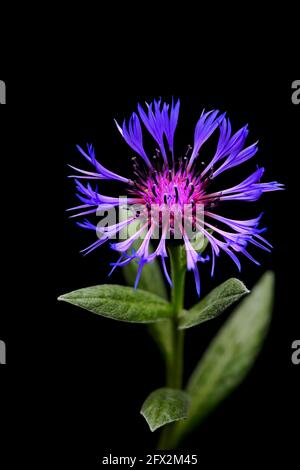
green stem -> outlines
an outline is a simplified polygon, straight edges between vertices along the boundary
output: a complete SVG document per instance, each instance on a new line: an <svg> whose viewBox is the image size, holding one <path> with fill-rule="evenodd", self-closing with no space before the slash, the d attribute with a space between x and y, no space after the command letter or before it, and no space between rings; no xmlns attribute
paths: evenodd
<svg viewBox="0 0 300 470"><path fill-rule="evenodd" d="M184 305L184 300L185 278L186 268L185 264L181 259L181 250L180 246L176 246L169 249L171 264L171 274L173 285L171 292L171 301L173 309L172 326L172 343L173 349L171 359L167 365L167 387L181 389L182 385L184 346L184 331L178 329L178 317ZM162 432L158 446L159 449L168 449L173 430L173 424L165 426Z"/></svg>
<svg viewBox="0 0 300 470"><path fill-rule="evenodd" d="M171 301L173 306L174 316L178 316L183 307L184 301L184 295L185 279L186 267L181 258L182 252L180 245L169 249L171 265L171 274L173 285L171 292Z"/></svg>

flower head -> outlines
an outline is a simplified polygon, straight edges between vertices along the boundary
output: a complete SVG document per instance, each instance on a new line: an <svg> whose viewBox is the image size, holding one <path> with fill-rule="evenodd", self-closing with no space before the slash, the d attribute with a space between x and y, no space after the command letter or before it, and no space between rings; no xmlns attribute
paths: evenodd
<svg viewBox="0 0 300 470"><path fill-rule="evenodd" d="M245 147L248 130L247 125L233 134L229 118L217 110L203 111L195 127L193 146L189 146L185 154L176 159L174 148L174 136L178 120L180 102L168 104L158 100L143 107L138 104L138 114L133 113L128 122L124 120L122 125L116 124L121 135L134 152L132 160L133 168L131 178L121 176L107 169L96 160L94 148L88 144L86 150L78 146L80 152L93 167L92 172L71 167L79 173L76 177L77 195L82 204L69 210L80 210L74 217L114 210L123 206L124 198L105 196L89 183L83 185L81 180L115 180L125 185L127 197L127 217L107 226L95 225L87 220L78 225L91 230L96 230L99 239L83 251L87 254L107 241L115 240L127 228L125 240L112 242L111 247L120 253L119 261L112 263L113 268L124 265L135 259L139 265L136 286L144 265L160 256L166 277L171 284L165 261L168 256L167 244L176 239L186 246L187 269L194 272L197 290L200 294L200 283L198 263L207 261L208 257L203 257L195 245L195 240L201 236L209 242L211 250L211 272L213 276L215 265L215 258L223 251L231 258L240 271L241 267L238 255L243 254L255 263L259 264L249 252L249 246L254 245L266 251L270 251L271 246L260 234L266 230L259 227L261 216L247 220L239 220L228 218L219 213L225 201L257 201L264 192L283 189L282 185L276 182L261 183L264 168L258 168L248 177L236 185L223 190L211 191L211 184L222 173L245 162L254 156L258 149L257 142ZM199 154L203 145L218 130L219 135L215 153L204 168L199 163ZM155 142L156 152L152 157L144 149L142 123ZM156 241L154 252L150 248L150 240Z"/></svg>

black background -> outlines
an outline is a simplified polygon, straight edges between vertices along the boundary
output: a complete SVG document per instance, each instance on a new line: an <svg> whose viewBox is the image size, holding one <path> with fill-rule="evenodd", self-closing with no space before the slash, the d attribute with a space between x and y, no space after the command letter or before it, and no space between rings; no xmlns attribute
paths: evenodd
<svg viewBox="0 0 300 470"><path fill-rule="evenodd" d="M121 174L130 175L130 151L113 125L113 118L121 119L130 115L137 103L161 96L167 100L173 96L182 98L177 143L179 150L191 142L195 123L203 108L226 110L235 129L249 122L249 142L260 139L260 150L256 157L219 181L226 186L238 181L258 164L266 167L265 181L277 180L286 184L286 191L266 194L259 203L236 204L239 216L254 215L265 209L264 223L268 226L267 238L275 246L272 255L256 252L261 268L244 261L241 275L227 259L218 260L215 279L210 280L209 268L203 267L202 278L203 294L230 276L237 275L250 289L266 268L276 271L276 302L271 330L259 359L245 381L183 444L182 449L196 451L204 462L240 463L245 460L275 462L279 456L293 462L299 437L299 368L291 363L291 343L299 337L299 313L293 301L297 297L298 259L298 175L300 106L291 103L291 79L280 79L276 75L251 78L245 74L226 74L222 79L202 74L190 75L186 72L161 74L155 67L149 71L136 68L134 73L122 63L96 72L87 65L83 75L75 63L71 67L72 75L59 71L20 81L6 79L8 104L1 108L2 127L7 145L3 174L5 182L3 218L7 241L3 246L3 256L10 260L8 268L3 269L8 284L6 293L9 301L1 315L1 338L7 343L7 365L0 368L4 430L2 456L6 448L12 463L19 456L25 461L38 457L43 461L94 464L108 451L130 455L154 448L158 435L150 433L139 411L145 397L164 383L164 370L159 354L143 326L114 322L56 301L58 295L77 288L107 282L108 264L116 256L105 247L83 258L78 251L93 241L92 237L68 219L65 209L76 204L73 182L67 179L68 163L83 167L85 163L74 149L76 144L94 143L99 161ZM186 343L186 378L230 312L220 318L188 332ZM188 277L187 306L196 301L193 280ZM121 273L116 272L109 282L124 283ZM17 451L9 453L7 442L18 441Z"/></svg>

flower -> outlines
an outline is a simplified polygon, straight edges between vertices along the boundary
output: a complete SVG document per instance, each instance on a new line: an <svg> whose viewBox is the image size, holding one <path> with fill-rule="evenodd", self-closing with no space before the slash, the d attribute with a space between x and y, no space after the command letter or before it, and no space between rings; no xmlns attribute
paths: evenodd
<svg viewBox="0 0 300 470"><path fill-rule="evenodd" d="M170 238L179 238L185 246L186 252L187 269L194 272L197 292L200 296L200 283L198 263L207 261L208 257L203 258L194 245L195 237L201 235L208 240L211 250L211 275L215 268L215 258L223 251L231 258L240 270L241 266L238 255L243 254L255 263L259 264L248 251L251 244L269 252L272 247L261 235L266 229L258 227L262 214L250 220L235 220L221 215L218 210L225 201L257 201L264 192L283 189L283 185L276 182L261 183L264 168L258 168L248 177L236 185L221 191L210 192L211 183L222 173L245 162L253 157L258 149L257 142L245 147L248 130L248 125L233 133L229 119L217 110L203 111L195 127L193 147L189 146L186 154L177 159L174 153L174 136L178 121L180 102L168 104L158 100L146 105L146 109L139 104L138 113L133 113L128 122L124 120L122 125L116 124L117 128L124 139L134 152L132 179L121 176L107 169L96 160L94 148L89 144L85 150L77 145L78 150L93 167L93 171L82 170L71 166L79 174L74 176L78 192L77 196L83 204L69 210L80 210L74 217L96 213L100 210L110 210L121 206L122 199L101 194L89 183L85 185L81 183L80 179L99 180L114 180L125 185L128 196L127 203L134 206L126 219L105 227L97 226L87 220L78 225L87 229L96 230L100 238L82 252L88 253L104 243L115 238L123 229L132 225L135 232L123 240L111 244L112 248L122 254L116 263L112 263L113 269L126 264L136 259L139 267L135 285L137 285L144 265L160 256L166 278L172 283L166 266L167 248ZM206 167L201 166L198 158L202 145L218 130L219 134L216 150ZM141 121L153 139L157 147L155 156L150 158L144 147ZM150 239L158 239L154 252L150 250ZM137 249L135 243L143 235Z"/></svg>

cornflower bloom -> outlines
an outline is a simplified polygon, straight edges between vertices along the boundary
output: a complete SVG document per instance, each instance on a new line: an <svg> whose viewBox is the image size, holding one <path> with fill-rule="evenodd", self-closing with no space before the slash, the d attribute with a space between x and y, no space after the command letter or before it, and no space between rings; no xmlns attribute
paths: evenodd
<svg viewBox="0 0 300 470"><path fill-rule="evenodd" d="M76 178L77 194L82 204L69 210L80 210L74 217L97 213L98 211L115 209L123 204L123 198L104 195L90 184L84 185L80 180L114 180L125 185L130 214L126 219L105 227L97 226L86 219L80 226L97 232L99 239L82 251L87 254L107 241L117 238L118 233L125 228L134 227L133 233L124 240L111 243L111 247L120 253L120 258L112 265L114 269L136 260L138 264L138 272L135 284L137 286L144 265L153 261L156 257L160 257L165 275L168 281L172 286L166 263L168 256L167 245L176 241L185 245L187 269L193 271L198 295L200 295L200 281L198 263L211 260L211 275L215 268L215 259L224 251L241 270L241 266L238 255L242 254L255 263L259 264L252 256L249 251L251 244L268 252L273 247L260 235L267 229L259 227L262 214L255 218L244 220L230 219L219 213L225 201L257 201L264 192L283 189L283 185L276 182L261 182L265 168L258 168L248 177L235 186L219 191L210 192L211 183L221 174L251 159L258 150L257 142L245 147L248 132L248 126L243 127L233 134L229 118L217 110L203 111L195 127L193 146L189 146L185 155L176 158L174 150L174 136L178 121L180 102L172 101L171 105L158 100L143 107L138 104L138 114L134 112L127 123L125 119L121 126L116 122L117 129L135 154L133 158L133 177L129 178L121 176L107 169L96 160L94 148L88 144L86 150L78 146L78 150L93 168L92 172L72 167L79 174L70 176ZM215 152L205 168L199 162L199 154L203 145L217 130L219 134ZM153 139L157 148L155 156L150 157L144 148L141 122ZM203 257L194 244L199 235L209 243L211 250L211 256ZM150 248L150 239L157 241L153 252Z"/></svg>

